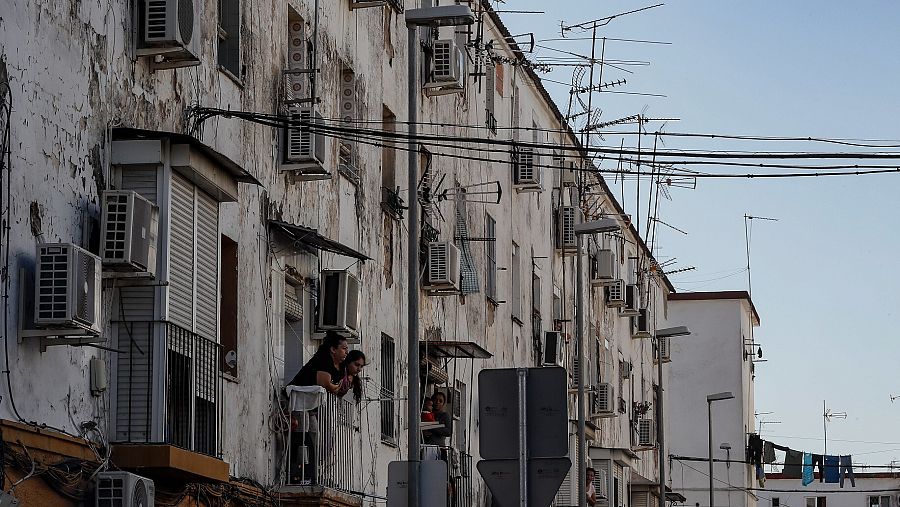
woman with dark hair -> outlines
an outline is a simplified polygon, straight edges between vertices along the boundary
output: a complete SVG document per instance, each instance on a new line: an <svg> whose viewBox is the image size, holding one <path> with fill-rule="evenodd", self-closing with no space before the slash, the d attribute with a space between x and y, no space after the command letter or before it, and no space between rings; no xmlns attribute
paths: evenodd
<svg viewBox="0 0 900 507"><path fill-rule="evenodd" d="M288 384L290 385L305 386L318 385L334 395L339 393L341 379L343 375L342 370L342 363L348 355L349 349L346 338L332 331L328 331L317 351Z"/></svg>
<svg viewBox="0 0 900 507"><path fill-rule="evenodd" d="M341 364L341 370L343 377L340 382L340 387L337 394L341 396L352 389L354 398L357 404L360 403L362 395L362 385L359 376L362 370L366 365L366 356L361 350L351 350Z"/></svg>

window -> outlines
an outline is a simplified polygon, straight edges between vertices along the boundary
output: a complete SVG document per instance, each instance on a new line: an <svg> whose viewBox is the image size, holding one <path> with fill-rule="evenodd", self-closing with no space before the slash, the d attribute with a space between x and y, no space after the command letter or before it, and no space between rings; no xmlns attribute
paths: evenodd
<svg viewBox="0 0 900 507"><path fill-rule="evenodd" d="M360 116L358 94L356 87L356 76L352 69L344 67L340 74L340 84L339 88L340 94L340 116L342 124L349 128L357 128L357 120ZM358 160L357 143L352 140L341 138L339 142L339 163L338 168L340 173L353 183L358 183L360 179L360 169Z"/></svg>
<svg viewBox="0 0 900 507"><path fill-rule="evenodd" d="M872 496L868 497L868 507L892 507L891 497L886 495L884 496Z"/></svg>
<svg viewBox="0 0 900 507"><path fill-rule="evenodd" d="M774 507L780 507L780 498L778 497L773 497L771 500L771 506Z"/></svg>
<svg viewBox="0 0 900 507"><path fill-rule="evenodd" d="M395 341L389 336L383 333L381 334L381 390L380 394L381 422L381 440L391 443L396 443L397 439L396 417L394 400L395 392Z"/></svg>
<svg viewBox="0 0 900 507"><path fill-rule="evenodd" d="M238 253L237 242L222 234L221 239L221 290L222 294L220 300L220 343L222 347L220 358L220 367L222 372L237 378L238 370L237 366L238 290Z"/></svg>
<svg viewBox="0 0 900 507"><path fill-rule="evenodd" d="M240 21L241 17L240 8L240 0L219 0L218 25L218 64L220 68L226 71L233 77L237 79L242 79L240 55Z"/></svg>
<svg viewBox="0 0 900 507"><path fill-rule="evenodd" d="M554 286L554 290L552 304L552 315L554 330L557 331L562 332L563 328L563 314L562 303L560 295L560 289Z"/></svg>
<svg viewBox="0 0 900 507"><path fill-rule="evenodd" d="M520 259L519 246L514 242L512 243L511 272L511 317L521 323L521 299L520 276Z"/></svg>
<svg viewBox="0 0 900 507"><path fill-rule="evenodd" d="M541 281L539 276L533 273L532 280L532 311L537 317L541 317Z"/></svg>
<svg viewBox="0 0 900 507"><path fill-rule="evenodd" d="M486 230L485 235L486 267L486 285L485 289L486 295L491 301L496 303L497 299L497 286L496 275L497 271L496 254L496 221L488 214L486 214L485 226Z"/></svg>
<svg viewBox="0 0 900 507"><path fill-rule="evenodd" d="M467 426L465 422L466 415L466 397L467 395L466 384L458 380L455 382L454 389L452 393L452 409L454 437L454 442L456 449L463 451L467 448L467 439L466 430Z"/></svg>
<svg viewBox="0 0 900 507"><path fill-rule="evenodd" d="M391 142L387 140L382 148L382 159L381 163L382 175L382 202L389 205L392 201L391 197L397 193L396 178L396 150ZM382 121L382 130L389 134L393 133L396 128L396 116L385 106L383 106ZM385 208L385 211L390 213L392 209Z"/></svg>
<svg viewBox="0 0 900 507"><path fill-rule="evenodd" d="M502 97L504 96L504 67L502 63L498 63L494 65L496 77L495 78L496 86L495 88L497 93Z"/></svg>
<svg viewBox="0 0 900 507"><path fill-rule="evenodd" d="M485 81L486 113L486 125L490 130L491 132L496 134L497 128L497 121L495 115L495 67L492 62L489 64L485 64Z"/></svg>
<svg viewBox="0 0 900 507"><path fill-rule="evenodd" d="M806 497L806 507L826 507L826 497Z"/></svg>

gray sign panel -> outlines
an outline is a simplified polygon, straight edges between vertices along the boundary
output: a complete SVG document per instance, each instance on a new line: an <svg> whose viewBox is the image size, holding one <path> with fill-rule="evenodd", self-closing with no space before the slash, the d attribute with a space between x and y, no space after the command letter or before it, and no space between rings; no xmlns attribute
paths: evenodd
<svg viewBox="0 0 900 507"><path fill-rule="evenodd" d="M565 457L568 453L568 427L566 373L562 367L547 367L543 368L527 368L526 394L527 444L529 457ZM518 440L519 414L517 369L489 369L479 372L479 412L481 425L479 435L481 457L485 459L517 459L519 448Z"/></svg>
<svg viewBox="0 0 900 507"><path fill-rule="evenodd" d="M528 499L527 506L532 507L549 507L564 480L571 465L570 458L535 458L528 461ZM517 507L521 505L521 499L519 495L519 469L517 460L482 460L477 463L477 468L492 494L497 506L502 507Z"/></svg>
<svg viewBox="0 0 900 507"><path fill-rule="evenodd" d="M420 496L423 505L431 505L440 506L447 505L448 464L441 460L423 460L420 464ZM408 507L408 477L409 461L391 461L388 467L387 507Z"/></svg>

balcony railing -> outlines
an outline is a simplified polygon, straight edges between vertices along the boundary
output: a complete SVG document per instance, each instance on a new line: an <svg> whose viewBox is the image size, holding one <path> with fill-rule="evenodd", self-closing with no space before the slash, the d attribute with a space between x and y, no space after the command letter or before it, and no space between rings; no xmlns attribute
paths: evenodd
<svg viewBox="0 0 900 507"><path fill-rule="evenodd" d="M351 402L327 393L318 407L306 413L296 412L292 415L299 421L298 429L292 435L289 483L295 485L320 486L351 494L359 489L357 474L353 473L354 461L360 456L354 445L354 435L357 431L356 422L356 406Z"/></svg>
<svg viewBox="0 0 900 507"><path fill-rule="evenodd" d="M472 465L472 455L462 452L453 447L445 446L422 445L422 460L439 459L447 462L447 473L448 495L447 507L467 507L471 505L473 500Z"/></svg>
<svg viewBox="0 0 900 507"><path fill-rule="evenodd" d="M218 369L221 345L169 322L130 322L118 322L118 349L116 382L115 441L122 443L141 443L168 444L211 456L218 456L220 449L219 433L221 412L220 377Z"/></svg>

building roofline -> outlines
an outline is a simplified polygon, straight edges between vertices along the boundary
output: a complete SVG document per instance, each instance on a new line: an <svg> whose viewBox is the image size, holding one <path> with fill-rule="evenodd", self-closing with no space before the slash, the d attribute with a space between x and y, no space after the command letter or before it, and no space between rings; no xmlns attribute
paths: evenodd
<svg viewBox="0 0 900 507"><path fill-rule="evenodd" d="M755 320L757 326L760 324L760 317L750 296L747 291L703 291L699 292L694 292L670 293L667 298L671 301L690 301L713 300L745 300L749 303L751 311Z"/></svg>
<svg viewBox="0 0 900 507"><path fill-rule="evenodd" d="M893 479L900 480L900 471L896 472L854 472L854 479ZM789 480L798 481L797 477L787 477L782 473L766 473L766 480ZM816 492L824 493L828 490L818 490ZM819 478L819 473L815 472L815 478ZM897 490L900 491L900 484L898 484ZM815 490L809 490L812 492Z"/></svg>
<svg viewBox="0 0 900 507"><path fill-rule="evenodd" d="M561 127L560 131L568 136L573 144L580 152L582 157L587 159L587 153L575 134L567 123L564 116L542 83L541 79L534 70L526 66L521 66L558 120ZM511 33L506 27L499 15L490 4L488 0L481 0L481 5L503 37L505 42L517 57L524 58L524 54L512 37ZM625 210L615 197L604 178L598 171L594 174L619 215L626 215ZM651 260L652 265L658 264L645 242L632 223L628 223L628 228L636 239L638 245ZM658 274L671 293L675 293L676 289L664 273L660 270Z"/></svg>

